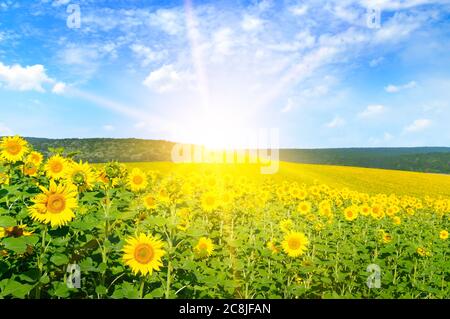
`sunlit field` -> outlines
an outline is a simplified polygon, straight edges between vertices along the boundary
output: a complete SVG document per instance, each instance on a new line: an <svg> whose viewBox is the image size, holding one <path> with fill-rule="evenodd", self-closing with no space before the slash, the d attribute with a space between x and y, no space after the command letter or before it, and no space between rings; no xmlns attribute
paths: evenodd
<svg viewBox="0 0 450 319"><path fill-rule="evenodd" d="M262 176L255 165L177 165L169 163L128 164L110 163L92 166L56 154L46 160L23 140L16 137L3 139L1 144L0 187L0 297L7 298L406 298L449 298L450 260L448 254L448 231L450 227L450 176L313 165L282 164L278 175ZM79 268L78 280L68 272Z"/></svg>

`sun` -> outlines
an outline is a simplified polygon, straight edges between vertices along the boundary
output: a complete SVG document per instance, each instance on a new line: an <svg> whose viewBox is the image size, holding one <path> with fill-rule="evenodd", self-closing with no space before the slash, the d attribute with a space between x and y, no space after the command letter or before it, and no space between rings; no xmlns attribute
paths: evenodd
<svg viewBox="0 0 450 319"><path fill-rule="evenodd" d="M162 241L152 236L148 236L141 233L139 236L126 239L126 244L123 249L123 260L126 265L129 266L134 274L151 275L153 271L159 271L162 264L161 258L165 255L165 251L161 248L164 246Z"/></svg>

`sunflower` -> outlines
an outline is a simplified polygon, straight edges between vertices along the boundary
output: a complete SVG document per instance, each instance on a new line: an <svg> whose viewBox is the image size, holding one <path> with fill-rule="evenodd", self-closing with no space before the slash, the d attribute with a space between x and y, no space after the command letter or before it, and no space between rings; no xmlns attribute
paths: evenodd
<svg viewBox="0 0 450 319"><path fill-rule="evenodd" d="M393 224L396 225L400 225L401 223L401 218L399 216L396 216L392 217Z"/></svg>
<svg viewBox="0 0 450 319"><path fill-rule="evenodd" d="M449 239L448 238L449 234L447 230L441 230L439 234L439 238L443 240Z"/></svg>
<svg viewBox="0 0 450 319"><path fill-rule="evenodd" d="M366 216L368 216L371 212L371 207L366 204L365 204L361 206L359 210L361 214L361 215Z"/></svg>
<svg viewBox="0 0 450 319"><path fill-rule="evenodd" d="M43 156L41 153L34 151L27 156L27 162L32 163L36 166L40 166L43 160Z"/></svg>
<svg viewBox="0 0 450 319"><path fill-rule="evenodd" d="M57 185L52 179L49 189L39 186L43 193L36 196L33 200L34 205L29 208L29 212L32 218L33 219L46 224L51 224L52 227L57 227L65 225L75 217L73 210L78 206L77 199L77 192L75 187L69 184L65 185Z"/></svg>
<svg viewBox="0 0 450 319"><path fill-rule="evenodd" d="M351 221L355 220L358 216L359 212L358 211L358 207L354 206L349 206L351 207L347 207L344 211L344 214L345 218L347 221Z"/></svg>
<svg viewBox="0 0 450 319"><path fill-rule="evenodd" d="M203 238L200 238L197 244L194 248L194 250L195 254L199 257L210 257L214 250L214 246L211 239L205 237L201 237Z"/></svg>
<svg viewBox="0 0 450 319"><path fill-rule="evenodd" d="M49 178L57 180L63 178L65 175L69 165L68 161L64 158L59 155L55 155L48 159L46 164L45 167L46 174Z"/></svg>
<svg viewBox="0 0 450 319"><path fill-rule="evenodd" d="M162 265L161 258L165 255L165 251L162 248L163 242L157 238L143 234L136 237L129 237L126 241L127 245L123 249L124 254L123 259L124 263L131 268L132 272L137 275L139 272L143 275L152 274L153 270L159 271Z"/></svg>
<svg viewBox="0 0 450 319"><path fill-rule="evenodd" d="M381 205L379 204L374 204L372 207L371 211L371 215L374 219L378 219L379 220L385 217L385 213Z"/></svg>
<svg viewBox="0 0 450 319"><path fill-rule="evenodd" d="M311 203L307 201L302 201L304 202L300 202L297 207L297 211L302 215L306 215L310 213L311 211Z"/></svg>
<svg viewBox="0 0 450 319"><path fill-rule="evenodd" d="M33 231L27 231L26 229L27 225L18 225L20 226L15 226L7 227L3 229L4 235L4 237L12 237L16 238L20 237L25 236L25 237L30 236L33 234Z"/></svg>
<svg viewBox="0 0 450 319"><path fill-rule="evenodd" d="M36 176L38 172L38 168L35 163L31 162L26 162L23 167L23 171L24 175L29 176Z"/></svg>
<svg viewBox="0 0 450 319"><path fill-rule="evenodd" d="M9 185L9 180L10 180L9 176L5 173L4 172L0 172L0 185Z"/></svg>
<svg viewBox="0 0 450 319"><path fill-rule="evenodd" d="M309 243L308 239L303 233L299 232L291 232L285 236L283 241L282 244L283 250L291 257L296 257L300 256L305 253L306 250Z"/></svg>
<svg viewBox="0 0 450 319"><path fill-rule="evenodd" d="M386 244L390 243L392 240L392 236L390 234L386 233L385 232L382 236L382 242Z"/></svg>
<svg viewBox="0 0 450 319"><path fill-rule="evenodd" d="M219 199L216 193L212 192L206 192L208 193L204 193L201 198L201 205L203 210L207 212L211 212L218 208L219 206Z"/></svg>
<svg viewBox="0 0 450 319"><path fill-rule="evenodd" d="M128 177L128 183L130 187L133 192L137 192L142 190L146 188L148 184L147 176L140 169L136 168L134 168L131 172Z"/></svg>
<svg viewBox="0 0 450 319"><path fill-rule="evenodd" d="M154 195L150 194L149 194L144 197L143 202L146 209L151 210L156 208L157 206L157 201Z"/></svg>
<svg viewBox="0 0 450 319"><path fill-rule="evenodd" d="M70 183L84 190L88 190L92 188L92 186L95 182L95 178L94 173L92 169L88 163L84 163L80 161L79 163L74 163L70 164L65 172L64 177L68 183Z"/></svg>
<svg viewBox="0 0 450 319"><path fill-rule="evenodd" d="M1 227L0 228L0 239L6 237L6 233L5 228Z"/></svg>
<svg viewBox="0 0 450 319"><path fill-rule="evenodd" d="M422 247L418 247L416 250L417 254L423 257L426 256L427 256L428 253L427 253L426 249Z"/></svg>
<svg viewBox="0 0 450 319"><path fill-rule="evenodd" d="M18 136L12 137L3 137L0 143L1 156L8 161L14 163L22 160L25 154L28 150L28 144L25 140Z"/></svg>

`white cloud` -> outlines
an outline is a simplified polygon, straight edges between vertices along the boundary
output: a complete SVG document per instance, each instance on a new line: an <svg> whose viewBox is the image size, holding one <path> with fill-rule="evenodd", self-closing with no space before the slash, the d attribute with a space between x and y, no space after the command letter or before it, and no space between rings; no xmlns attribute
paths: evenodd
<svg viewBox="0 0 450 319"><path fill-rule="evenodd" d="M412 81L408 83L403 85L393 85L391 84L386 87L385 86L385 91L389 93L397 93L403 90L407 89L411 89L417 87L417 83L414 81Z"/></svg>
<svg viewBox="0 0 450 319"><path fill-rule="evenodd" d="M187 80L187 75L176 70L174 66L170 64L171 65L165 65L158 69L151 72L144 81L143 84L153 90L159 93L164 93L173 91L179 89Z"/></svg>
<svg viewBox="0 0 450 319"><path fill-rule="evenodd" d="M139 44L134 44L130 46L130 48L136 56L142 60L142 66L147 66L151 63L163 59L167 54L166 50L161 50L157 51L150 48L146 46Z"/></svg>
<svg viewBox="0 0 450 319"><path fill-rule="evenodd" d="M298 6L293 6L289 8L289 12L294 15L297 16L302 16L306 14L308 10L308 6L306 5L296 5Z"/></svg>
<svg viewBox="0 0 450 319"><path fill-rule="evenodd" d="M220 56L226 56L231 54L231 51L234 44L233 39L233 33L231 29L229 28L223 28L214 33L213 38L213 42L215 53Z"/></svg>
<svg viewBox="0 0 450 319"><path fill-rule="evenodd" d="M286 105L284 107L281 111L282 113L286 113L293 109L294 105L293 99L291 98L290 97L287 101Z"/></svg>
<svg viewBox="0 0 450 319"><path fill-rule="evenodd" d="M374 8L379 8L380 10L393 11L412 8L418 6L428 4L433 4L446 3L446 0L359 0L360 4L365 7Z"/></svg>
<svg viewBox="0 0 450 319"><path fill-rule="evenodd" d="M13 131L7 126L4 123L0 123L0 136L9 136L13 135Z"/></svg>
<svg viewBox="0 0 450 319"><path fill-rule="evenodd" d="M67 85L65 83L61 82L57 82L53 87L52 89L52 93L58 94L62 94L66 91Z"/></svg>
<svg viewBox="0 0 450 319"><path fill-rule="evenodd" d="M115 130L115 127L113 125L107 124L102 127L103 129L104 130L110 132Z"/></svg>
<svg viewBox="0 0 450 319"><path fill-rule="evenodd" d="M260 30L263 25L263 20L260 19L256 17L248 15L244 15L244 17L241 25L244 30L247 31L256 31Z"/></svg>
<svg viewBox="0 0 450 319"><path fill-rule="evenodd" d="M391 42L395 43L411 35L415 30L419 29L424 22L425 22L426 16L414 15L409 15L396 13L395 15L386 22L382 21L382 25L380 29L378 29L374 35L373 40L374 44L378 44L382 43Z"/></svg>
<svg viewBox="0 0 450 319"><path fill-rule="evenodd" d="M344 126L346 123L346 121L342 118L338 116L337 115L334 119L324 125L329 128L335 128Z"/></svg>
<svg viewBox="0 0 450 319"><path fill-rule="evenodd" d="M413 122L413 123L409 125L404 128L404 132L411 133L422 131L432 125L432 121L428 119L418 119Z"/></svg>
<svg viewBox="0 0 450 319"><path fill-rule="evenodd" d="M66 5L70 3L70 0L54 0L52 4L52 6L58 7L64 5Z"/></svg>
<svg viewBox="0 0 450 319"><path fill-rule="evenodd" d="M184 21L184 17L182 12L174 9L160 9L150 15L149 20L149 24L152 26L156 26L170 35L175 35L180 34L183 30Z"/></svg>
<svg viewBox="0 0 450 319"><path fill-rule="evenodd" d="M365 118L365 119L374 117L384 113L386 111L386 107L382 105L368 105L366 109L358 114L358 117L361 118Z"/></svg>
<svg viewBox="0 0 450 319"><path fill-rule="evenodd" d="M46 83L50 83L53 81L47 75L44 66L39 64L23 67L17 64L10 66L5 65L0 62L0 83L5 84L8 89L23 91L28 91L32 90L40 92L45 92L43 85Z"/></svg>

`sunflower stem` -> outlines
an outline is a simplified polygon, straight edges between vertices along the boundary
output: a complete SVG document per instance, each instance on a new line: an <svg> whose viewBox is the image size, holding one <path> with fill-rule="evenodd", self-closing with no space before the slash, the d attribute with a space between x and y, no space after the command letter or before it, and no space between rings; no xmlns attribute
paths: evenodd
<svg viewBox="0 0 450 319"><path fill-rule="evenodd" d="M166 299L170 299L170 295L171 277L171 263L169 259L167 274L166 288L165 297Z"/></svg>
<svg viewBox="0 0 450 319"><path fill-rule="evenodd" d="M46 239L47 229L47 225L42 226L42 236L41 241L42 239L41 246L41 252L39 256L38 257L38 262L37 264L40 276L41 278L43 274L43 262L42 262L44 255L46 251ZM36 288L35 300L36 299L40 299L41 295L41 283L39 283Z"/></svg>
<svg viewBox="0 0 450 319"><path fill-rule="evenodd" d="M140 299L143 299L144 295L145 279L145 277L143 277L141 278L140 289Z"/></svg>

